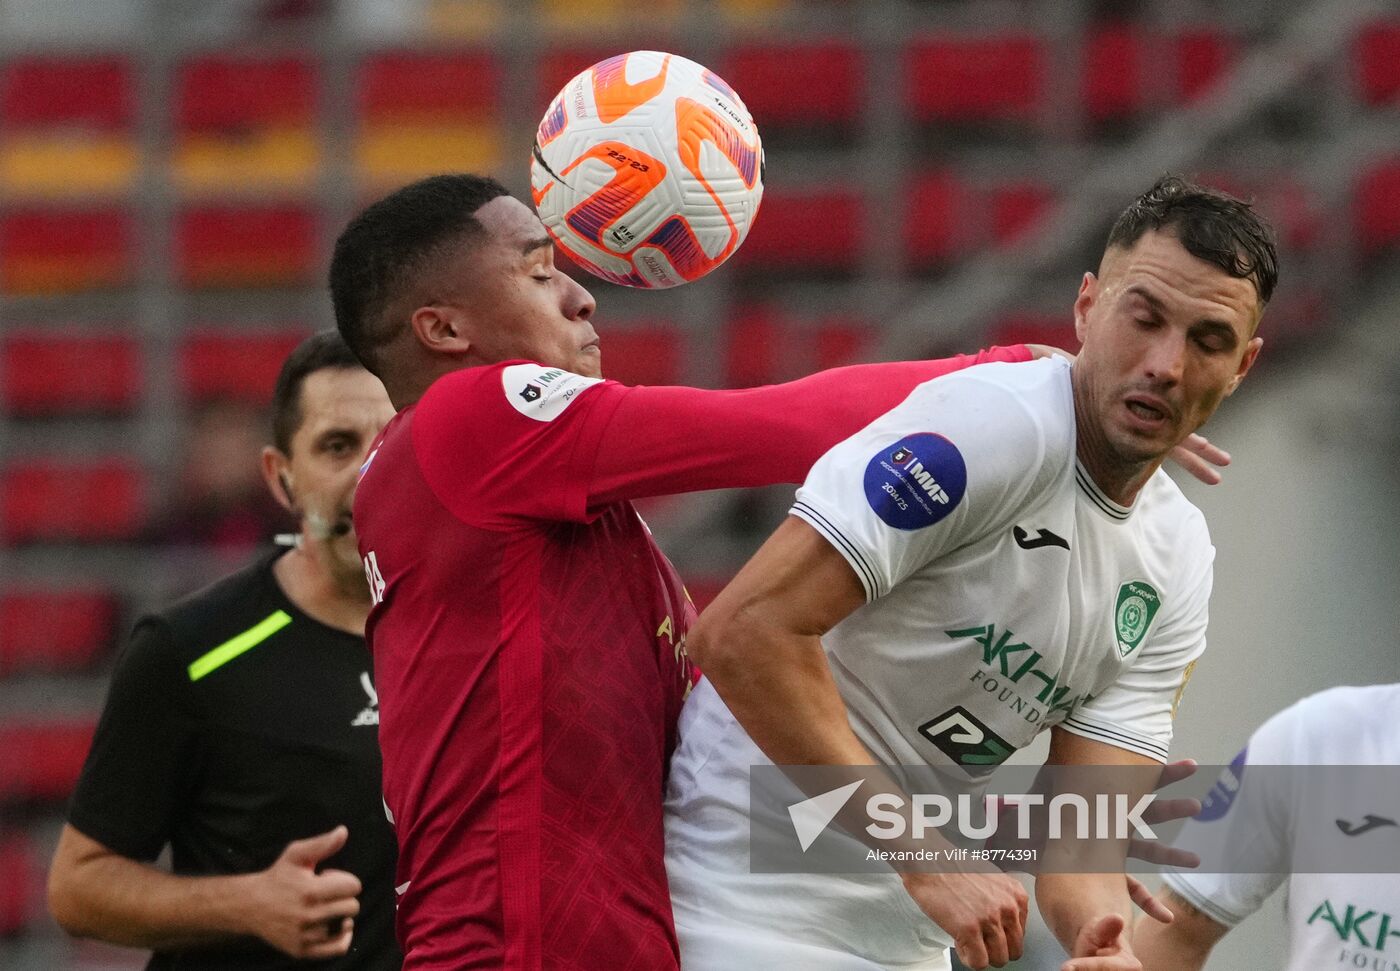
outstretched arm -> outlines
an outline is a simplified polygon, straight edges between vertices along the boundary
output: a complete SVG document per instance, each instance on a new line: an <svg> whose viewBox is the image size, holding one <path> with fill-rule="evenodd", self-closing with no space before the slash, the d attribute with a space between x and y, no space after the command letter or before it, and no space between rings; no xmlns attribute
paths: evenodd
<svg viewBox="0 0 1400 971"><path fill-rule="evenodd" d="M1169 888L1162 888L1162 901L1175 917L1169 925L1147 920L1140 922L1133 932L1133 943L1145 971L1202 971L1214 945L1225 936L1229 929L1201 911L1179 894Z"/></svg>

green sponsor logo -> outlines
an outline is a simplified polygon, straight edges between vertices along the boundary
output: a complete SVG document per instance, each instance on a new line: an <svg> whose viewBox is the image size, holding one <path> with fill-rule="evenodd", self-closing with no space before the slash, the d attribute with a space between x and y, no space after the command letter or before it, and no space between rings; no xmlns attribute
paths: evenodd
<svg viewBox="0 0 1400 971"><path fill-rule="evenodd" d="M1121 657L1126 658L1141 644L1161 604L1161 598L1154 588L1144 581L1131 581L1120 585L1115 610L1115 629Z"/></svg>
<svg viewBox="0 0 1400 971"><path fill-rule="evenodd" d="M970 638L982 647L982 661L988 676L978 677L979 672L971 679L989 693L997 693L1006 682L1016 687L1016 692L1024 697L1025 691L1033 692L1034 703L1044 706L1044 711L1033 712L1026 720L1037 721L1045 714L1063 710L1068 715L1082 699L1083 695L1070 695L1070 686L1060 682L1062 672L1047 670L1042 663L1044 656L1028 644L1019 641L1011 630L990 625L943 632L950 638ZM1001 698L1023 716L1024 701L1019 707L1009 698Z"/></svg>
<svg viewBox="0 0 1400 971"><path fill-rule="evenodd" d="M1393 916L1371 909L1367 909L1348 903L1344 909L1334 906L1330 900L1325 900L1312 912L1307 921L1309 926L1319 922L1331 926L1344 944L1353 944L1362 948L1384 953L1391 937L1400 937L1400 929L1393 929Z"/></svg>

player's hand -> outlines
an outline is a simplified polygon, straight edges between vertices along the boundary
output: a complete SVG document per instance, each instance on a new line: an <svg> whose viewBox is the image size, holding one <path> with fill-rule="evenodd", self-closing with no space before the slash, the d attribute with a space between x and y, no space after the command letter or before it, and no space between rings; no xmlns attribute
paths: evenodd
<svg viewBox="0 0 1400 971"><path fill-rule="evenodd" d="M348 951L353 933L353 918L361 909L357 897L362 890L360 880L351 873L338 870L316 871L317 865L339 851L349 838L346 826L339 826L325 833L289 843L280 856L268 869L250 876L246 904L247 930L282 952L299 959L322 959L342 955Z"/></svg>
<svg viewBox="0 0 1400 971"><path fill-rule="evenodd" d="M973 874L963 873L912 873L904 875L905 887L924 913L952 938L960 961L974 971L1005 965L1021 957L1029 896L1017 880L1002 873Z"/></svg>
<svg viewBox="0 0 1400 971"><path fill-rule="evenodd" d="M1194 433L1189 435L1169 453L1173 461L1184 470L1207 485L1218 485L1222 480L1222 476L1218 469L1229 465L1232 459L1228 453L1211 443L1203 436Z"/></svg>
<svg viewBox="0 0 1400 971"><path fill-rule="evenodd" d="M1135 837L1129 840L1127 856L1158 865L1185 868L1197 868L1201 863L1197 854L1159 842L1142 840ZM1143 819L1149 826L1192 818L1202 810L1198 799L1181 797L1168 799L1156 798L1143 814ZM1197 767L1196 761L1187 759L1170 763L1164 767L1154 791L1158 792L1195 774Z"/></svg>
<svg viewBox="0 0 1400 971"><path fill-rule="evenodd" d="M1071 958L1062 965L1061 971L1142 971L1142 964L1132 952L1126 937L1126 923L1121 915L1109 914L1083 927L1075 941Z"/></svg>

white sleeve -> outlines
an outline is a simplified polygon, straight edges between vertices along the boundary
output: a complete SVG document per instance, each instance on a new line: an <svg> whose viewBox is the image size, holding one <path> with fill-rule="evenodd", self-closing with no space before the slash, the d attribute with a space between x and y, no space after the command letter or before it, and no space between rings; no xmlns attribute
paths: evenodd
<svg viewBox="0 0 1400 971"><path fill-rule="evenodd" d="M1195 852L1202 858L1200 869L1165 872L1164 883L1222 926L1233 927L1255 912L1284 880L1290 869L1293 795L1286 787L1293 776L1267 767L1289 765L1299 758L1300 706L1296 705L1271 718L1253 734L1247 747L1222 774L1204 800L1202 812L1185 824L1174 845ZM1266 768L1250 773L1251 766Z"/></svg>
<svg viewBox="0 0 1400 971"><path fill-rule="evenodd" d="M813 467L798 493L791 513L805 520L843 555L862 582L868 601L887 594L896 584L939 555L973 541L1004 522L1049 480L1057 463L1047 459L1047 449L1068 449L1069 435L1057 427L1065 421L1027 404L1024 379L1011 388L999 380L1002 367L1032 368L1036 365L986 365L942 376L917 387L905 401L826 453ZM1032 392L1039 400L1047 390L1031 383ZM1045 369L1045 382L1053 383L1054 371Z"/></svg>
<svg viewBox="0 0 1400 971"><path fill-rule="evenodd" d="M1177 608L1164 615L1137 651L1134 661L1103 691L1075 708L1061 726L1067 731L1128 750L1165 763L1168 759L1176 707L1192 666L1205 650L1209 600L1212 586L1214 551L1203 517L1194 516L1195 527L1183 531L1184 541L1176 550L1175 561L1180 567L1180 593L1169 592Z"/></svg>

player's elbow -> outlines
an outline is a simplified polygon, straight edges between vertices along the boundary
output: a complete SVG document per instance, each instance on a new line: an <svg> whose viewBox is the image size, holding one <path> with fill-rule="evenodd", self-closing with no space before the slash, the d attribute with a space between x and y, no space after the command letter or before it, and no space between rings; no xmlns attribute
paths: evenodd
<svg viewBox="0 0 1400 971"><path fill-rule="evenodd" d="M691 658L709 678L722 677L734 668L742 651L744 622L737 611L718 609L714 605L703 613L687 635L687 650Z"/></svg>
<svg viewBox="0 0 1400 971"><path fill-rule="evenodd" d="M80 869L72 861L56 858L51 865L48 874L46 893L49 912L60 927L71 936L84 937L91 935L80 893L82 878L76 870Z"/></svg>

